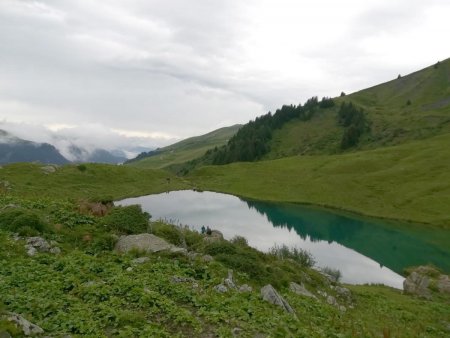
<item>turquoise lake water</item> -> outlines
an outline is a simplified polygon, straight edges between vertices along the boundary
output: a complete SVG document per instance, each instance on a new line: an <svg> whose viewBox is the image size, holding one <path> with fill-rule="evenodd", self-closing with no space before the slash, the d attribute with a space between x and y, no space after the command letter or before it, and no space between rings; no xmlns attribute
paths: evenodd
<svg viewBox="0 0 450 338"><path fill-rule="evenodd" d="M336 212L331 210L286 203L271 203L245 200L231 195L209 192L198 192L186 190L127 199L116 203L116 205L140 204L144 210L151 214L153 220L162 219L181 225L186 225L199 231L203 225L220 230L228 240L236 235L244 236L253 247L266 251L276 244L284 244L299 247L309 251L315 258L317 267L330 267L339 269L342 273L342 281L351 284L379 283L402 289L403 278L401 274L405 267L432 263L447 272L450 272L450 247L445 245L450 242L450 232L438 229L431 230L427 227L362 217L355 215Z"/></svg>

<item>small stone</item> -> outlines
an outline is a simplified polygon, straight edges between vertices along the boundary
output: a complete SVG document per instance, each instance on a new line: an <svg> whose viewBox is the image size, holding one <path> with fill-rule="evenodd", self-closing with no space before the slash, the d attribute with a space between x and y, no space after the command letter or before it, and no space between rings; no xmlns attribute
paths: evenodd
<svg viewBox="0 0 450 338"><path fill-rule="evenodd" d="M186 277L172 276L171 278L171 282L176 283L192 282L196 281L192 278Z"/></svg>
<svg viewBox="0 0 450 338"><path fill-rule="evenodd" d="M234 328L233 328L231 332L234 338L235 337L240 336L241 332L244 331L240 328L236 327Z"/></svg>
<svg viewBox="0 0 450 338"><path fill-rule="evenodd" d="M244 284L239 287L239 292L243 293L246 292L252 292L252 287L246 284Z"/></svg>
<svg viewBox="0 0 450 338"><path fill-rule="evenodd" d="M316 292L321 296L325 298L329 297L328 296L328 295L325 291L319 290Z"/></svg>
<svg viewBox="0 0 450 338"><path fill-rule="evenodd" d="M327 297L327 303L334 306L338 306L338 304L335 298L336 297L334 297L330 295L330 296Z"/></svg>
<svg viewBox="0 0 450 338"><path fill-rule="evenodd" d="M45 166L41 167L41 170L46 174L48 174L56 172L56 167L51 165L47 165L49 166Z"/></svg>
<svg viewBox="0 0 450 338"><path fill-rule="evenodd" d="M60 254L61 252L60 248L58 247L53 247L50 249L50 253L55 254Z"/></svg>
<svg viewBox="0 0 450 338"><path fill-rule="evenodd" d="M210 255L203 255L202 257L202 261L206 263L212 262L213 261L213 257Z"/></svg>
<svg viewBox="0 0 450 338"><path fill-rule="evenodd" d="M128 272L132 272L133 270L133 268L131 267L129 267L125 270Z"/></svg>
<svg viewBox="0 0 450 338"><path fill-rule="evenodd" d="M142 264L148 261L149 261L149 257L141 257L137 258L131 261L132 264Z"/></svg>
<svg viewBox="0 0 450 338"><path fill-rule="evenodd" d="M236 286L233 280L233 270L229 269L231 270L228 270L228 276L224 281L225 285L229 288L231 289L235 289L236 287Z"/></svg>
<svg viewBox="0 0 450 338"><path fill-rule="evenodd" d="M340 304L339 309L341 312L346 312L346 310L347 310L345 306L341 305Z"/></svg>
<svg viewBox="0 0 450 338"><path fill-rule="evenodd" d="M37 252L36 248L32 247L34 246L29 245L25 245L25 247L27 250L28 257L29 256L35 256Z"/></svg>
<svg viewBox="0 0 450 338"><path fill-rule="evenodd" d="M350 290L344 287L336 286L335 289L336 292L338 297L339 297L348 303L350 303L352 300L352 295Z"/></svg>
<svg viewBox="0 0 450 338"><path fill-rule="evenodd" d="M214 290L217 292L221 293L225 293L229 290L228 289L225 285L221 284L214 286Z"/></svg>

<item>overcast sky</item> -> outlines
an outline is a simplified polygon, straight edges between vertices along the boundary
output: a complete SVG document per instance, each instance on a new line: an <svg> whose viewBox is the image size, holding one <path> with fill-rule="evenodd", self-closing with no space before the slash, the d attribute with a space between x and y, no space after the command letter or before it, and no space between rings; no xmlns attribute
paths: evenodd
<svg viewBox="0 0 450 338"><path fill-rule="evenodd" d="M48 130L108 148L129 145L160 146L181 138L202 134L221 127L245 122L284 104L297 104L312 96L338 96L342 90L348 93L395 78L399 74L406 74L450 57L450 0L317 0L313 1L291 0L54 0L0 0L0 128L9 129L23 137L37 141L46 141Z"/></svg>

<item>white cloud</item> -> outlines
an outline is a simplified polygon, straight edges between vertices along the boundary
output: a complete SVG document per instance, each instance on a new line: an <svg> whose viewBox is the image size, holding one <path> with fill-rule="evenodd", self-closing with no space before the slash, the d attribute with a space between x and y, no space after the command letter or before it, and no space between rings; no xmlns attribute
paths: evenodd
<svg viewBox="0 0 450 338"><path fill-rule="evenodd" d="M77 132L97 125L115 135L114 129L123 131L121 141L127 135L148 136L161 144L168 138L183 138L235 123L242 123L284 104L304 102L310 96L335 96L342 91L351 92L416 70L450 56L450 45L445 43L450 26L450 5L447 0L375 1L343 0L339 2L329 0L307 1L288 0L214 1L207 0L185 1L140 0L96 2L89 0L40 0L26 1L4 0L0 2L0 119L27 124L73 126ZM102 141L89 134L84 136L96 142Z"/></svg>

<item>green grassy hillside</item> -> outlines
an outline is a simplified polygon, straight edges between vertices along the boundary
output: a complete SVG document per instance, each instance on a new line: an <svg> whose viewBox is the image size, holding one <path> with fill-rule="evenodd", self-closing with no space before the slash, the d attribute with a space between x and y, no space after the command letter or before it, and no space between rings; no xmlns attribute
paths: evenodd
<svg viewBox="0 0 450 338"><path fill-rule="evenodd" d="M198 169L188 175L188 179L201 189L225 192L259 200L283 201L314 204L332 207L373 216L427 223L450 228L450 216L448 212L450 203L450 133L423 140L409 142L402 145L337 155L296 156L277 160L248 163L237 163L221 166L209 166Z"/></svg>
<svg viewBox="0 0 450 338"><path fill-rule="evenodd" d="M27 197L76 198L108 198L117 199L179 189L190 187L185 181L163 170L144 169L124 166L101 164L91 164L56 166L49 167L57 169L53 172L46 171L46 166L30 163L18 163L4 166L0 168L0 196L3 194L16 196Z"/></svg>
<svg viewBox="0 0 450 338"><path fill-rule="evenodd" d="M335 98L338 107L341 102L350 101L364 109L370 122L370 131L362 137L358 149L371 149L389 145L399 144L411 140L422 139L445 133L450 132L450 58L435 65L416 72L370 88L362 90L347 96ZM344 130L337 124L337 107L318 113L309 121L294 120L285 125L282 129L275 131L271 145L271 151L265 158L270 159L302 154L331 154L340 152L340 141Z"/></svg>
<svg viewBox="0 0 450 338"><path fill-rule="evenodd" d="M242 125L233 125L233 126L222 128L211 132L207 134L186 139L172 145L159 149L155 155L138 160L129 162L130 165L142 168L154 168L158 169L186 162L201 156L209 149L224 145L230 137L234 135L241 126Z"/></svg>

